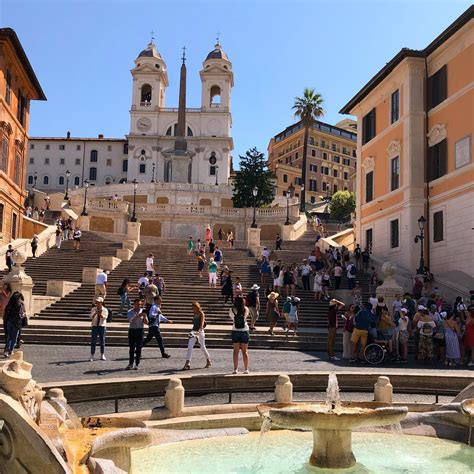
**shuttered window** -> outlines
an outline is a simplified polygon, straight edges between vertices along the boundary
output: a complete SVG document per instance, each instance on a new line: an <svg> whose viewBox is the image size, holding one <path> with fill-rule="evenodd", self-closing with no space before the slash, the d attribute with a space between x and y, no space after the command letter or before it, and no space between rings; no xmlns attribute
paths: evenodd
<svg viewBox="0 0 474 474"><path fill-rule="evenodd" d="M400 164L399 157L397 156L391 160L391 191L393 191L399 188L400 182Z"/></svg>
<svg viewBox="0 0 474 474"><path fill-rule="evenodd" d="M372 252L373 236L373 229L366 229L365 234L365 245L369 252Z"/></svg>
<svg viewBox="0 0 474 474"><path fill-rule="evenodd" d="M368 114L363 117L362 138L362 143L365 144L371 140L376 134L376 110L374 107Z"/></svg>
<svg viewBox="0 0 474 474"><path fill-rule="evenodd" d="M431 76L428 78L427 85L427 104L428 110L435 107L442 102L447 98L447 68L445 64L444 66Z"/></svg>
<svg viewBox="0 0 474 474"><path fill-rule="evenodd" d="M436 242L442 241L444 240L443 231L443 211L438 211L433 214L433 241Z"/></svg>
<svg viewBox="0 0 474 474"><path fill-rule="evenodd" d="M365 181L366 187L365 191L366 203L367 203L373 200L373 171L372 171L368 173L367 172Z"/></svg>
<svg viewBox="0 0 474 474"><path fill-rule="evenodd" d="M390 221L390 244L391 248L395 248L399 247L399 220L397 219L395 220Z"/></svg>
<svg viewBox="0 0 474 474"><path fill-rule="evenodd" d="M399 111L400 113L399 104L399 90L397 89L396 91L391 94L391 124L395 123L399 118Z"/></svg>
<svg viewBox="0 0 474 474"><path fill-rule="evenodd" d="M6 73L6 88L5 99L8 104L11 104L11 100L12 82L12 76L10 70L7 70Z"/></svg>
<svg viewBox="0 0 474 474"><path fill-rule="evenodd" d="M447 140L445 139L437 144L433 146L428 148L427 172L427 176L428 182L439 178L443 176L447 173Z"/></svg>
<svg viewBox="0 0 474 474"><path fill-rule="evenodd" d="M4 171L6 174L8 171L8 165L9 149L9 145L8 138L4 137L3 136L2 143L2 147L0 159L0 171Z"/></svg>
<svg viewBox="0 0 474 474"><path fill-rule="evenodd" d="M95 167L91 167L89 171L89 181L96 181L97 179L97 168Z"/></svg>
<svg viewBox="0 0 474 474"><path fill-rule="evenodd" d="M21 164L22 160L21 159L21 155L17 153L15 156L14 169L14 182L19 186L21 182Z"/></svg>

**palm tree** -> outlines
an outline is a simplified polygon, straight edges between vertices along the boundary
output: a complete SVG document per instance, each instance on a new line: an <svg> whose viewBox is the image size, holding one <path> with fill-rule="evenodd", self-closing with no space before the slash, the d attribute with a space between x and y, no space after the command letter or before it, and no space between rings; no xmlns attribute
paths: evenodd
<svg viewBox="0 0 474 474"><path fill-rule="evenodd" d="M296 111L294 115L300 119L304 127L304 136L302 170L302 180L300 206L300 212L305 212L305 200L307 168L307 156L309 136L309 131L316 120L323 117L324 113L322 96L313 89L305 88L304 91L303 97L295 97L294 106L291 108Z"/></svg>

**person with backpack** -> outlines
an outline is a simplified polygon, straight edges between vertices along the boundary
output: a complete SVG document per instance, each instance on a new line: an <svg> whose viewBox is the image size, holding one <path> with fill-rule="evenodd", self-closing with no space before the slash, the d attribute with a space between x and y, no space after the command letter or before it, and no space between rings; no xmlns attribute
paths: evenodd
<svg viewBox="0 0 474 474"><path fill-rule="evenodd" d="M109 314L108 310L104 306L104 299L98 296L95 300L95 307L90 311L91 327L91 344L90 342L91 355L89 361L94 362L97 338L99 338L100 352L101 353L100 360L106 361L105 352L105 341L106 325Z"/></svg>
<svg viewBox="0 0 474 474"><path fill-rule="evenodd" d="M350 290L354 289L355 285L356 277L357 270L355 265L353 263L349 263L346 268L347 272L347 276L349 288Z"/></svg>
<svg viewBox="0 0 474 474"><path fill-rule="evenodd" d="M132 304L128 295L135 289L130 285L130 280L127 278L123 280L123 281L119 288L118 287L117 293L120 297L120 301L121 300L118 312L118 316L122 316L123 314L122 312L124 307L126 307L126 311L130 310Z"/></svg>
<svg viewBox="0 0 474 474"><path fill-rule="evenodd" d="M256 331L256 323L258 319L259 315L260 305L259 291L260 287L256 284L254 284L251 289L247 296L247 303L250 315L250 331Z"/></svg>
<svg viewBox="0 0 474 474"><path fill-rule="evenodd" d="M249 327L247 323L247 319L249 315L249 311L244 304L244 300L242 296L236 296L234 299L234 305L229 311L229 316L233 321L232 333L233 353L233 365L234 367L233 374L238 374L239 352L242 351L242 355L244 367L244 374L249 374L249 368L248 346L249 338Z"/></svg>
<svg viewBox="0 0 474 474"><path fill-rule="evenodd" d="M172 324L173 322L165 317L161 311L161 307L162 299L159 295L154 298L154 302L149 311L148 318L148 323L149 327L147 335L143 342L142 348L143 347L154 338L156 338L163 359L164 358L169 358L170 356L165 350L160 330L160 322L168 323Z"/></svg>

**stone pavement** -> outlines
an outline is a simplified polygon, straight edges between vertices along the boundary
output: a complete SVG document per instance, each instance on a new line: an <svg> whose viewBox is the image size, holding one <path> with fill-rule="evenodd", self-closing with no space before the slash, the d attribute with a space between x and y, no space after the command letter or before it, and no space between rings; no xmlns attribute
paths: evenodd
<svg viewBox="0 0 474 474"><path fill-rule="evenodd" d="M128 363L128 347L106 347L107 361L99 361L89 362L89 348L85 346L23 345L25 360L33 364L33 376L38 383L45 382L83 380L95 380L99 377L128 377L149 375L163 376L180 374L185 361L186 352L185 348L167 349L172 358L162 359L157 346L151 344L142 351L143 358L138 371L124 370ZM325 353L294 351L252 350L250 346L250 372L274 372L289 373L293 371L349 371L354 370L371 372L378 371L383 372L442 374L455 374L461 376L474 377L474 370L465 366L454 368L448 368L441 364L425 365L412 361L407 364L396 364L373 366L366 364L351 364L347 361L329 362ZM213 361L212 369L203 369L206 360L196 344L190 370L187 374L219 373L224 374L232 372L232 349L211 349L210 353Z"/></svg>

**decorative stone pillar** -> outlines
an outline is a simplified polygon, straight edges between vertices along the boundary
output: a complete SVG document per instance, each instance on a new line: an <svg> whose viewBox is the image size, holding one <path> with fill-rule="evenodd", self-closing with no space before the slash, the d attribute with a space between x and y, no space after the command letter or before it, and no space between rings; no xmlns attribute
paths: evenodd
<svg viewBox="0 0 474 474"><path fill-rule="evenodd" d="M170 412L173 417L180 416L183 411L184 407L184 402L185 390L180 379L176 378L171 378L166 388L165 399L165 406Z"/></svg>
<svg viewBox="0 0 474 474"><path fill-rule="evenodd" d="M141 223L139 222L128 222L127 225L127 239L129 240L133 240L140 244L140 231Z"/></svg>
<svg viewBox="0 0 474 474"><path fill-rule="evenodd" d="M84 216L80 215L77 221L79 227L81 230L82 231L89 231L90 229L90 216Z"/></svg>
<svg viewBox="0 0 474 474"><path fill-rule="evenodd" d="M248 229L247 227L247 248L249 249L250 253L254 255L254 256L258 256L258 252L260 247L260 237L261 229L259 228L253 228L249 227Z"/></svg>
<svg viewBox="0 0 474 474"><path fill-rule="evenodd" d="M97 276L101 269L94 267L83 267L82 278L82 283L87 284L95 284Z"/></svg>
<svg viewBox="0 0 474 474"><path fill-rule="evenodd" d="M374 401L379 402L391 404L392 402L393 390L393 386L391 385L389 377L383 376L379 376L377 381L374 385Z"/></svg>
<svg viewBox="0 0 474 474"><path fill-rule="evenodd" d="M383 284L377 287L376 292L377 297L383 297L386 304L390 312L392 309L392 305L395 300L395 295L403 295L404 290L396 281L394 278L397 269L394 265L389 262L385 262L382 266L382 271L384 275L384 280Z"/></svg>
<svg viewBox="0 0 474 474"><path fill-rule="evenodd" d="M32 293L34 285L32 278L26 274L22 266L27 259L27 255L22 251L16 249L12 257L15 264L11 271L2 280L3 283L9 283L13 292L17 291L23 294L26 314L32 317L34 308L33 301L33 295Z"/></svg>
<svg viewBox="0 0 474 474"><path fill-rule="evenodd" d="M291 403L292 401L293 390L293 386L288 375L280 374L275 384L275 401L278 403Z"/></svg>

